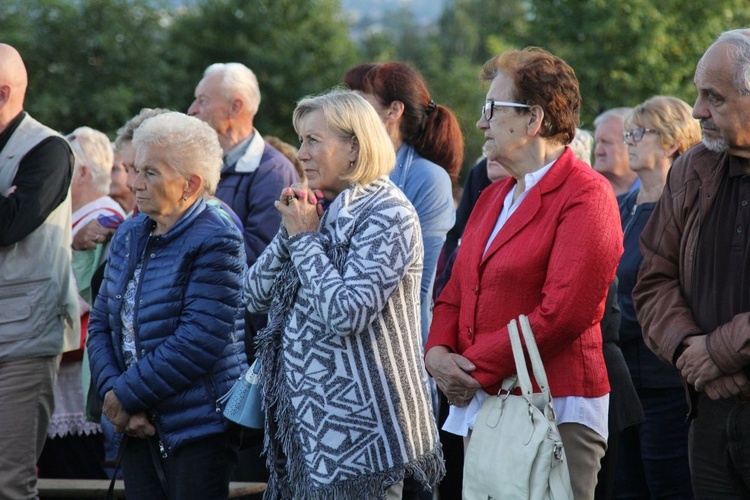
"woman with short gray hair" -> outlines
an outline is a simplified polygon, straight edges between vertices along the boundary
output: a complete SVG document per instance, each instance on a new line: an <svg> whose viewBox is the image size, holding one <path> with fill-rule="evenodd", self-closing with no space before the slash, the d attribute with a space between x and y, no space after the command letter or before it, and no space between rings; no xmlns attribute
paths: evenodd
<svg viewBox="0 0 750 500"><path fill-rule="evenodd" d="M133 136L136 175L133 184L140 215L123 223L114 235L103 282L91 316L88 347L93 383L104 403L103 411L119 432L124 432L122 462L126 491L134 498L227 498L230 475L239 458L239 429L223 417L219 400L238 379L245 364L243 316L241 312L241 278L246 267L242 235L230 220L204 201L215 189L222 163L222 152L215 132L204 122L180 113L168 112L145 120Z"/></svg>

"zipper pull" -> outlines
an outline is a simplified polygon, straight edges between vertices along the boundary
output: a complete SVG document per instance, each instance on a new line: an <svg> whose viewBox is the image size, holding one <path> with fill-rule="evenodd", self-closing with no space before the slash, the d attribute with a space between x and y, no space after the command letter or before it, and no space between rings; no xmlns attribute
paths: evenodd
<svg viewBox="0 0 750 500"><path fill-rule="evenodd" d="M165 448L163 443L162 440L159 440L159 448L161 455L162 458L167 458L168 456L168 455Z"/></svg>

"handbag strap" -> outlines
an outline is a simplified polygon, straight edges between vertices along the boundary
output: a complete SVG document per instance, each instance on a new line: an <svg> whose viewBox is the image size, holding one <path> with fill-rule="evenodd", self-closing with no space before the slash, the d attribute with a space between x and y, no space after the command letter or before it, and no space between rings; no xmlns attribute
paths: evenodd
<svg viewBox="0 0 750 500"><path fill-rule="evenodd" d="M546 372L531 327L528 317L523 314L519 316L519 320L529 356L532 366L534 376L537 383L542 391L547 391L549 388Z"/></svg>
<svg viewBox="0 0 750 500"><path fill-rule="evenodd" d="M508 329L516 370L517 380L516 384L520 388L523 395L527 400L532 396L532 386L525 360L525 357L521 343L516 319L513 319L508 325Z"/></svg>
<svg viewBox="0 0 750 500"><path fill-rule="evenodd" d="M508 328L514 360L516 365L516 373L518 377L518 384L524 396L528 399L532 396L533 390L518 329L518 324L514 318L509 324ZM545 370L528 319L525 315L520 315L519 320L526 345L529 358L531 362L535 380L543 392L548 392L548 382Z"/></svg>

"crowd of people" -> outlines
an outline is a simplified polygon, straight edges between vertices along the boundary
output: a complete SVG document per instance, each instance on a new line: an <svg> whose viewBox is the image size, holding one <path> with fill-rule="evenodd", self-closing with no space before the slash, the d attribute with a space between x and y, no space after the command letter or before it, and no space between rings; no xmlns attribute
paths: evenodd
<svg viewBox="0 0 750 500"><path fill-rule="evenodd" d="M507 324L522 313L529 318L546 371L575 499L750 498L750 473L744 465L750 446L750 299L745 283L750 261L750 28L725 31L711 44L695 68L695 106L672 96L656 95L635 106L606 110L595 119L592 133L579 128L582 97L573 67L537 46L505 51L486 62L480 75L487 92L476 127L486 138L481 158L468 175L459 202L453 200L465 146L456 115L430 95L427 83L413 66L399 62L360 64L342 75L341 87L299 100L291 118L300 148L260 134L253 123L262 99L255 73L241 63L215 63L204 70L187 113L146 107L119 129L115 141L84 125L64 136L35 120L24 110L27 76L21 53L0 43L0 498L37 498L37 478L123 479L128 499L228 498L230 480L265 482L267 499L330 498L461 498L464 454L482 405L515 370ZM255 358L260 362L264 428L246 429L223 416L225 397Z"/></svg>

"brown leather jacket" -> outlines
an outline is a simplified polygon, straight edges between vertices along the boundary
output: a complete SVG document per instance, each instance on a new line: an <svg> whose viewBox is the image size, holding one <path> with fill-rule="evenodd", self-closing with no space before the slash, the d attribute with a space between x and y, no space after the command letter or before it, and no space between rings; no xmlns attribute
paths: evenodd
<svg viewBox="0 0 750 500"><path fill-rule="evenodd" d="M747 160L726 154L710 151L700 142L678 158L671 169L664 191L650 219L641 235L640 244L644 259L633 294L637 317L643 328L644 339L648 347L667 363L674 364L678 347L686 336L706 333L709 356L725 374L734 374L750 362L750 313L741 313L712 332L702 332L693 319L690 302L694 281L695 265L698 237L702 222L714 199L723 177L728 174L730 164L737 162L747 166Z"/></svg>

